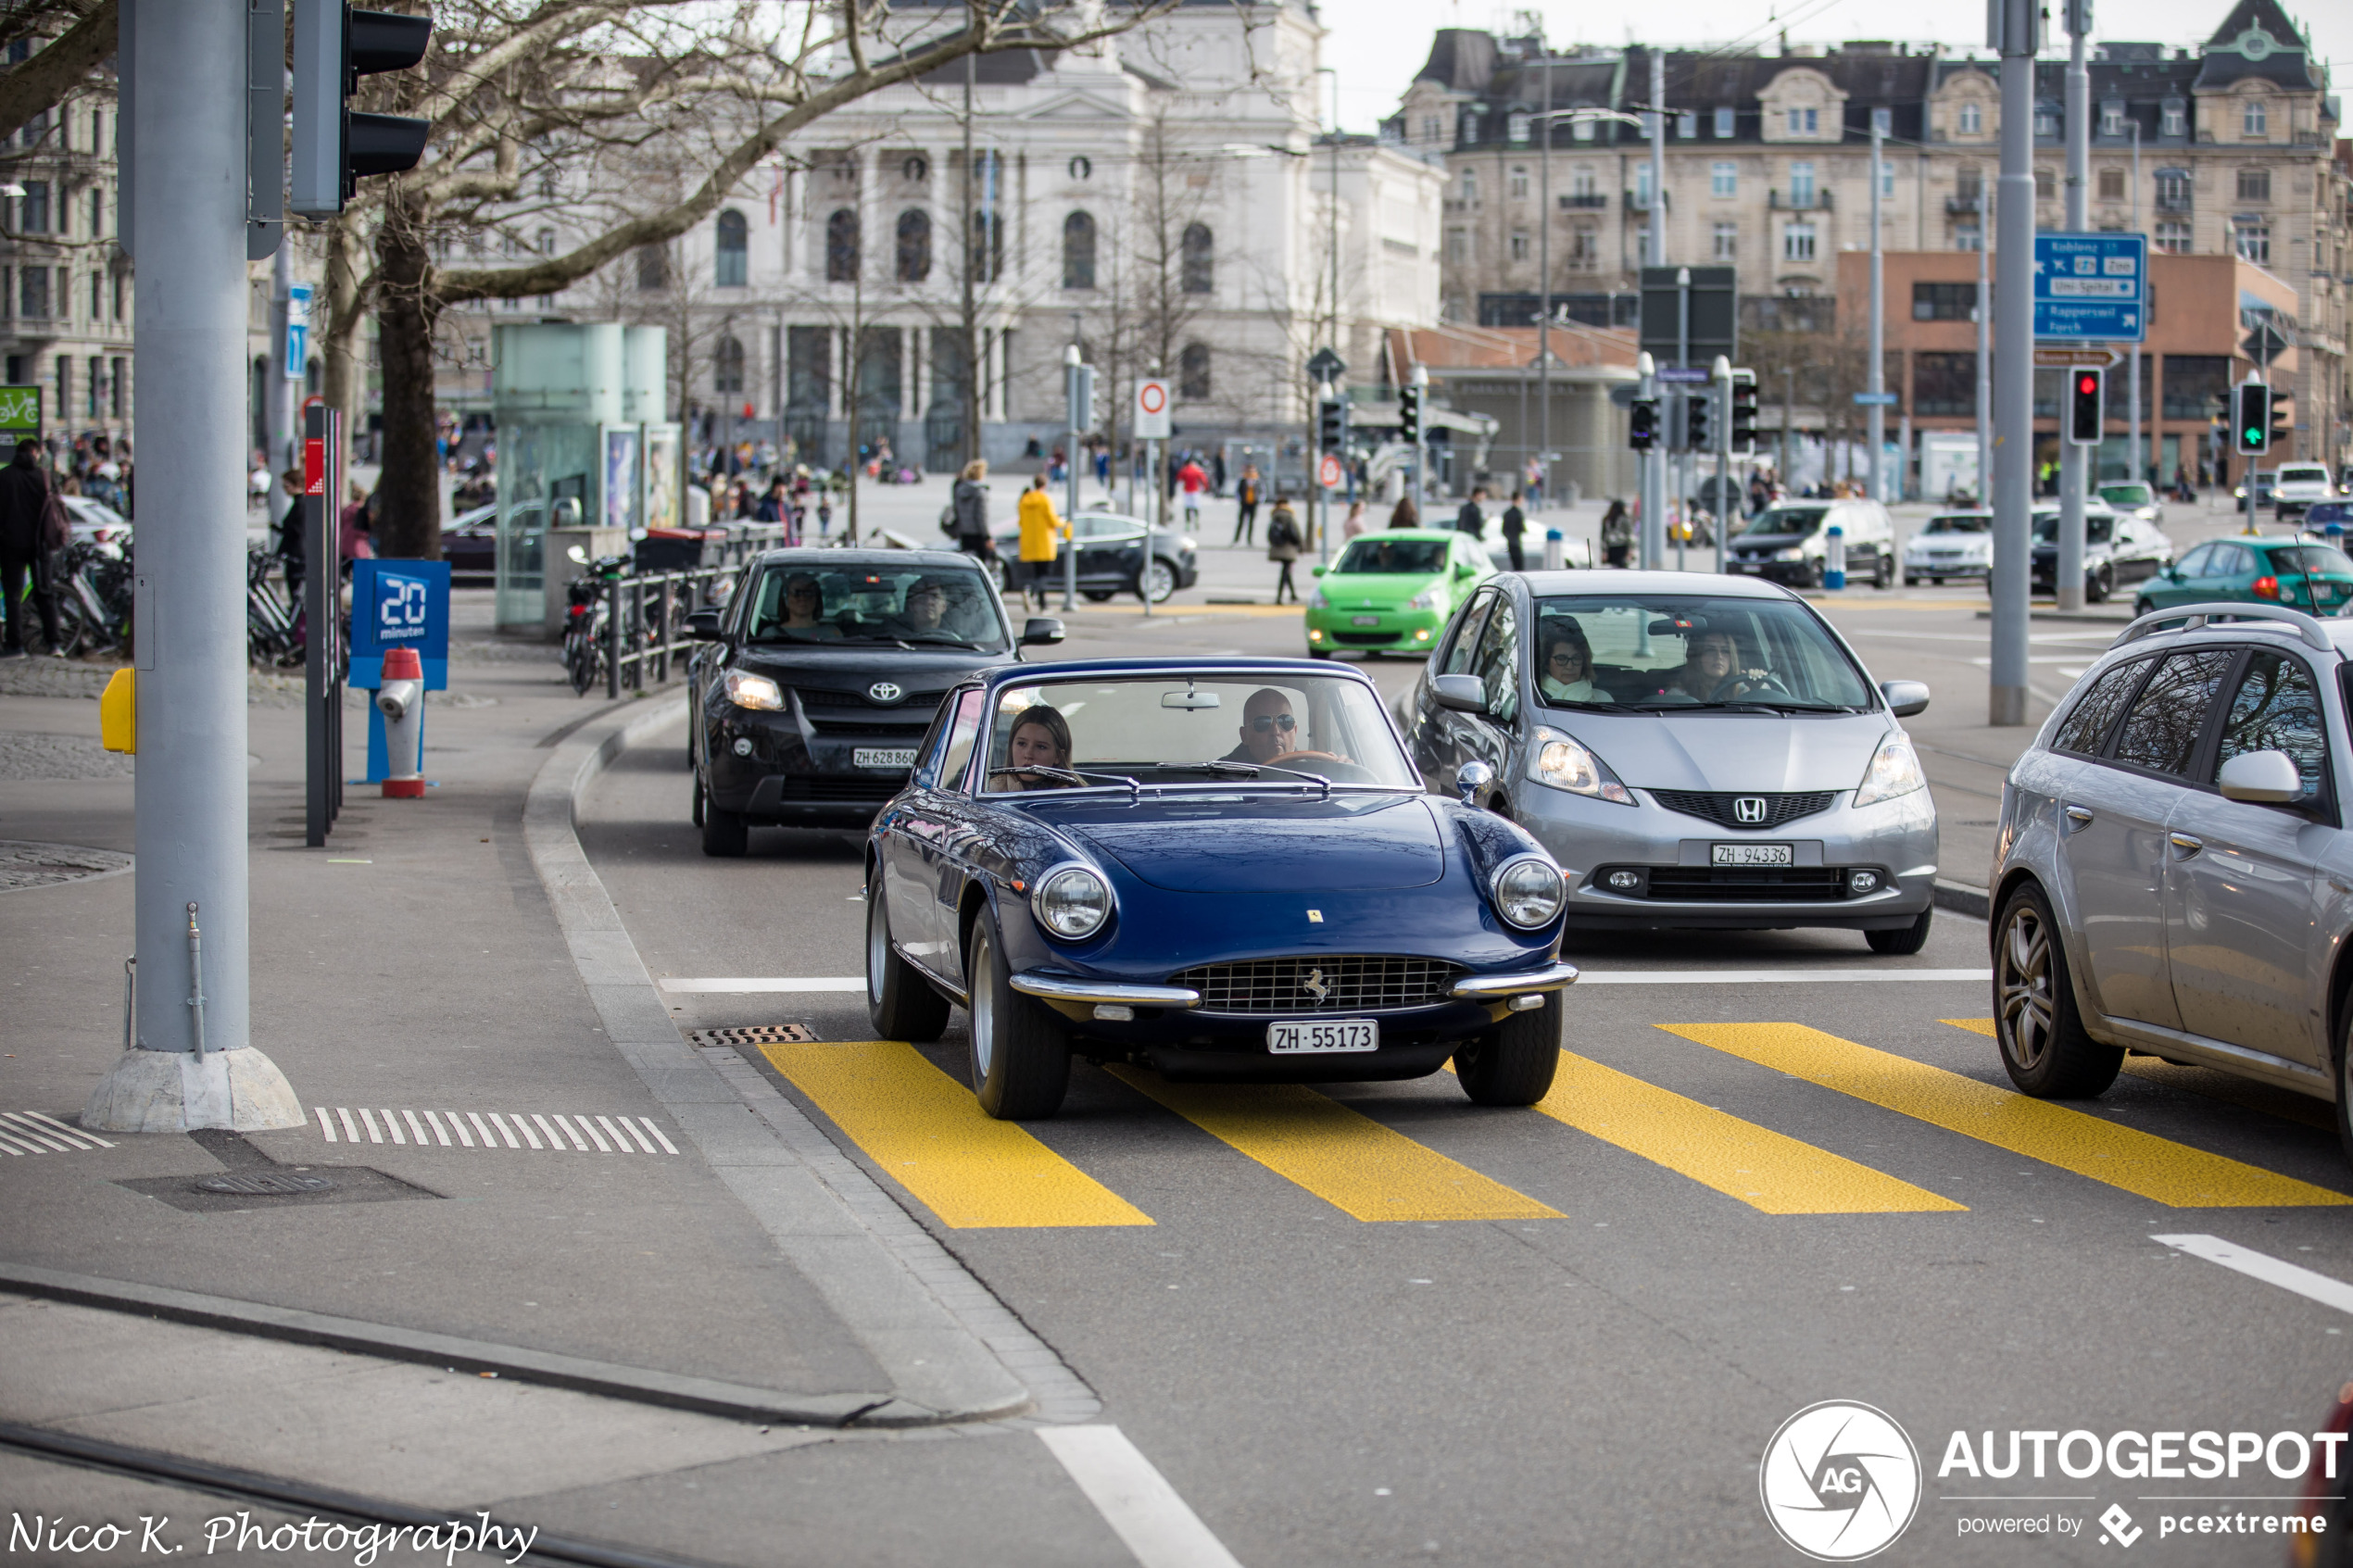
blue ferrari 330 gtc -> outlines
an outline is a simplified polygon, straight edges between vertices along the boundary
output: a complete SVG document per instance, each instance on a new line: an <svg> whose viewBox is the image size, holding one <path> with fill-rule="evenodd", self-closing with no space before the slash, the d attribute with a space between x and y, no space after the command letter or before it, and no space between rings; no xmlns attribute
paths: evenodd
<svg viewBox="0 0 2353 1568"><path fill-rule="evenodd" d="M1545 1095L1558 1063L1562 990L1577 972L1556 958L1567 890L1559 869L1531 835L1504 818L1426 793L1370 681L1353 669L1269 659L1022 664L980 672L946 695L907 785L874 821L866 849L867 988L874 1028L890 1039L937 1039L955 1003L970 1013L972 1082L984 1110L1000 1119L1047 1117L1063 1099L1072 1056L1138 1062L1175 1080L1366 1080L1422 1077L1453 1059L1464 1090L1481 1105L1529 1105Z"/></svg>

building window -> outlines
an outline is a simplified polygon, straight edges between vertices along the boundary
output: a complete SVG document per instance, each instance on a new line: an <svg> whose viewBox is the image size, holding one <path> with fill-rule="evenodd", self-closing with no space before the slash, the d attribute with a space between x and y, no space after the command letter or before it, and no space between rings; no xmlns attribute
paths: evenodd
<svg viewBox="0 0 2353 1568"><path fill-rule="evenodd" d="M128 386L128 360L123 358L114 358L111 362L111 372L108 383L111 416L119 420L127 417Z"/></svg>
<svg viewBox="0 0 2353 1568"><path fill-rule="evenodd" d="M2242 218L2234 225L2234 249L2241 259L2259 266L2268 266L2271 261L2271 230L2267 220Z"/></svg>
<svg viewBox="0 0 2353 1568"><path fill-rule="evenodd" d="M1063 288L1076 290L1092 290L1096 285L1096 225L1090 215L1083 211L1074 211L1067 217L1063 227Z"/></svg>
<svg viewBox="0 0 2353 1568"><path fill-rule="evenodd" d="M24 193L19 201L19 232L30 234L48 232L50 226L48 204L49 183L44 181L26 181L21 182Z"/></svg>
<svg viewBox="0 0 2353 1568"><path fill-rule="evenodd" d="M1069 178L1075 182L1085 182L1091 179L1092 169L1091 159L1084 155L1073 157L1067 168Z"/></svg>
<svg viewBox="0 0 2353 1568"><path fill-rule="evenodd" d="M1963 416L1974 413L1976 405L1976 355L1970 351L1948 352L1924 351L1913 355L1912 409L1919 415Z"/></svg>
<svg viewBox="0 0 2353 1568"><path fill-rule="evenodd" d="M2187 135L2186 106L2179 101L2168 101L2162 105L2160 116L2160 135L2168 137L2183 137Z"/></svg>
<svg viewBox="0 0 2353 1568"><path fill-rule="evenodd" d="M974 213L969 257L973 280L976 283L991 282L999 279L1002 270L1003 225L1001 216L983 209Z"/></svg>
<svg viewBox="0 0 2353 1568"><path fill-rule="evenodd" d="M1211 349L1204 344L1192 343L1185 345L1179 356L1179 397L1192 401L1204 400L1212 396L1211 362Z"/></svg>
<svg viewBox="0 0 2353 1568"><path fill-rule="evenodd" d="M2246 139L2258 140L2266 138L2268 133L2268 110L2265 100L2259 99L2247 99L2243 106L2243 134Z"/></svg>
<svg viewBox="0 0 2353 1568"><path fill-rule="evenodd" d="M112 275L112 320L119 322L125 319L129 280L127 274L118 271Z"/></svg>
<svg viewBox="0 0 2353 1568"><path fill-rule="evenodd" d="M543 256L552 256L556 253L557 231L551 227L543 227L536 232L536 253Z"/></svg>
<svg viewBox="0 0 2353 1568"><path fill-rule="evenodd" d="M1957 228L1954 232L1955 249L1966 252L1974 252L1982 248L1982 230L1973 223Z"/></svg>
<svg viewBox="0 0 2353 1568"><path fill-rule="evenodd" d="M1736 260L1738 246L1738 224L1730 222L1719 222L1713 225L1712 258L1721 261Z"/></svg>
<svg viewBox="0 0 2353 1568"><path fill-rule="evenodd" d="M101 416L105 374L105 361L101 357L93 356L88 358L85 411L87 417L94 419Z"/></svg>
<svg viewBox="0 0 2353 1568"><path fill-rule="evenodd" d="M740 211L730 209L722 212L717 219L715 262L715 284L722 287L743 287L748 283L748 222Z"/></svg>
<svg viewBox="0 0 2353 1568"><path fill-rule="evenodd" d="M1510 170L1509 194L1512 200L1523 202L1529 198L1529 183L1528 172L1524 167L1516 166Z"/></svg>
<svg viewBox="0 0 2353 1568"><path fill-rule="evenodd" d="M1441 116L1426 115L1422 122L1422 141L1434 144L1442 142L1444 135L1444 121Z"/></svg>
<svg viewBox="0 0 2353 1568"><path fill-rule="evenodd" d="M1597 231L1588 227L1579 227L1571 234L1569 265L1572 270L1590 272L1599 270L1599 239Z"/></svg>
<svg viewBox="0 0 2353 1568"><path fill-rule="evenodd" d="M903 182L919 184L927 181L929 171L927 160L918 154L906 157L902 161L901 170Z"/></svg>
<svg viewBox="0 0 2353 1568"><path fill-rule="evenodd" d="M1814 107L1793 107L1787 109L1787 133L1792 136L1809 136L1818 133L1818 109Z"/></svg>
<svg viewBox="0 0 2353 1568"><path fill-rule="evenodd" d="M20 137L21 144L27 147L37 146L45 135L48 122L46 110L43 110L31 117L23 126Z"/></svg>
<svg viewBox="0 0 2353 1568"><path fill-rule="evenodd" d="M1528 234L1524 232L1515 231L1509 237L1509 257L1516 261L1526 261L1529 257L1529 243Z"/></svg>
<svg viewBox="0 0 2353 1568"><path fill-rule="evenodd" d="M2120 169L2103 169L2097 172L2097 198L2104 201L2121 201L2126 196L2125 171Z"/></svg>
<svg viewBox="0 0 2353 1568"><path fill-rule="evenodd" d="M1679 139L1695 139L1698 133L1697 116L1693 113L1687 112L1679 114L1676 118L1676 134Z"/></svg>
<svg viewBox="0 0 2353 1568"><path fill-rule="evenodd" d="M1634 204L1639 210L1647 210L1653 206L1652 166L1647 160L1636 163L1634 167L1635 181Z"/></svg>
<svg viewBox="0 0 2353 1568"><path fill-rule="evenodd" d="M1716 138L1726 140L1732 139L1735 133L1735 110L1730 107L1718 107L1713 112L1713 132Z"/></svg>
<svg viewBox="0 0 2353 1568"><path fill-rule="evenodd" d="M2155 199L2158 209L2187 210L2192 207L2192 176L2187 169L2170 169L2158 170L2155 177Z"/></svg>
<svg viewBox="0 0 2353 1568"><path fill-rule="evenodd" d="M1463 263L1469 259L1469 232L1464 228L1453 228L1447 231L1445 242L1446 259L1451 263Z"/></svg>
<svg viewBox="0 0 2353 1568"><path fill-rule="evenodd" d="M1711 163L1710 194L1718 198L1730 198L1737 195L1737 165L1729 159Z"/></svg>
<svg viewBox="0 0 2353 1568"><path fill-rule="evenodd" d="M2121 101L2111 100L2102 103L2098 134L2108 137L2121 137L2127 134L2124 120L2124 106Z"/></svg>
<svg viewBox="0 0 2353 1568"><path fill-rule="evenodd" d="M921 283L927 279L931 265L932 222L927 213L920 209L910 209L900 214L896 230L896 267L898 281L906 283Z"/></svg>
<svg viewBox="0 0 2353 1568"><path fill-rule="evenodd" d="M1213 294L1214 285L1214 234L1208 225L1197 222L1188 225L1182 236L1180 277L1182 292L1189 295L1204 295Z"/></svg>
<svg viewBox="0 0 2353 1568"><path fill-rule="evenodd" d="M1571 133L1573 141L1589 142L1595 140L1596 131L1596 123L1590 119L1571 120Z"/></svg>
<svg viewBox="0 0 2353 1568"><path fill-rule="evenodd" d="M2267 202L2271 199L2271 171L2267 169L2242 169L2237 171L2237 200Z"/></svg>
<svg viewBox="0 0 2353 1568"><path fill-rule="evenodd" d="M2045 107L2037 109L2034 118L2034 132L2036 138L2044 140L2055 140L2059 134L2058 115L2053 110Z"/></svg>
<svg viewBox="0 0 2353 1568"><path fill-rule="evenodd" d="M861 236L858 216L852 208L839 208L829 216L826 226L825 270L826 282L855 282L861 271Z"/></svg>
<svg viewBox="0 0 2353 1568"><path fill-rule="evenodd" d="M104 320L102 308L104 279L102 273L94 271L89 274L89 305L88 319L93 324L101 323ZM91 412L94 414L98 411L94 408Z"/></svg>
<svg viewBox="0 0 2353 1568"><path fill-rule="evenodd" d="M1507 117L1507 138L1512 144L1520 144L1529 142L1532 117L1526 113L1513 113Z"/></svg>
<svg viewBox="0 0 2353 1568"><path fill-rule="evenodd" d="M1982 134L1983 124L1982 106L1977 100L1964 101L1959 107L1957 118L1957 130L1959 134L1970 136Z"/></svg>
<svg viewBox="0 0 2353 1568"><path fill-rule="evenodd" d="M1790 164L1790 199L1792 207L1801 209L1814 206L1816 194L1815 166L1811 161L1799 161Z"/></svg>
<svg viewBox="0 0 2353 1568"><path fill-rule="evenodd" d="M2154 229L2153 243L2158 250L2166 254L2185 255L2190 253L2192 239L2190 223L2178 220L2158 220Z"/></svg>
<svg viewBox="0 0 2353 1568"><path fill-rule="evenodd" d="M715 392L740 394L745 388L745 349L743 344L732 335L723 335L713 349L713 387Z"/></svg>
<svg viewBox="0 0 2353 1568"><path fill-rule="evenodd" d="M90 191L90 219L89 232L92 239L103 237L105 231L104 212L105 194L101 187L94 185Z"/></svg>
<svg viewBox="0 0 2353 1568"><path fill-rule="evenodd" d="M1974 282L1915 282L1913 285L1912 319L1917 321L1957 321L1969 320L1976 304L1977 286Z"/></svg>
<svg viewBox="0 0 2353 1568"><path fill-rule="evenodd" d="M1810 222L1793 222L1784 226L1784 260L1810 262L1816 257L1816 230Z"/></svg>
<svg viewBox="0 0 2353 1568"><path fill-rule="evenodd" d="M1895 166L1893 160L1881 159L1878 165L1880 180L1880 193L1883 198L1894 195Z"/></svg>
<svg viewBox="0 0 2353 1568"><path fill-rule="evenodd" d="M1597 194L1595 174L1588 168L1579 168L1571 174L1571 196L1582 200L1594 197Z"/></svg>
<svg viewBox="0 0 2353 1568"><path fill-rule="evenodd" d="M1459 198L1466 203L1475 203L1478 199L1478 182L1475 170L1466 168L1461 171L1459 189Z"/></svg>

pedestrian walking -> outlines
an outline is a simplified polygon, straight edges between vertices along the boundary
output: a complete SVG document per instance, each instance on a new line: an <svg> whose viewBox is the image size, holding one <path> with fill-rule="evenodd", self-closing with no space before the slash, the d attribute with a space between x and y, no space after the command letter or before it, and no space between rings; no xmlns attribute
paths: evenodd
<svg viewBox="0 0 2353 1568"><path fill-rule="evenodd" d="M1285 594L1295 603L1300 597L1292 580L1292 564L1299 558L1304 541L1289 500L1277 495L1269 517L1267 531L1267 552L1269 559L1279 563L1280 570L1276 587L1275 604L1285 603Z"/></svg>
<svg viewBox="0 0 2353 1568"><path fill-rule="evenodd" d="M337 542L339 571L340 563L374 557L371 537L373 498L359 483L353 482L349 487L350 500L338 516Z"/></svg>
<svg viewBox="0 0 2353 1568"><path fill-rule="evenodd" d="M1476 538L1483 537L1485 517L1480 503L1488 495L1483 487L1474 486L1468 498L1459 511L1454 525L1455 531Z"/></svg>
<svg viewBox="0 0 2353 1568"><path fill-rule="evenodd" d="M1365 501L1360 498L1351 502L1341 530L1344 542L1357 537L1365 532L1368 526Z"/></svg>
<svg viewBox="0 0 2353 1568"><path fill-rule="evenodd" d="M1623 569L1627 567L1634 536L1633 521L1623 500L1613 498L1601 522L1600 536L1604 548L1605 564L1611 568Z"/></svg>
<svg viewBox="0 0 2353 1568"><path fill-rule="evenodd" d="M1198 528L1202 495L1209 486L1209 476L1196 458L1189 457L1176 476L1176 481L1183 495L1183 505L1187 527Z"/></svg>
<svg viewBox="0 0 2353 1568"><path fill-rule="evenodd" d="M1041 471L1034 478L1031 487L1021 496L1018 508L1020 562L1023 568L1019 586L1026 590L1035 608L1042 609L1058 550L1057 537L1068 537L1069 526L1057 516L1049 487L1049 473Z"/></svg>
<svg viewBox="0 0 2353 1568"><path fill-rule="evenodd" d="M280 478L291 500L279 526L276 550L284 578L290 601L298 606L306 575L307 547L304 527L306 476L301 467L289 467Z"/></svg>
<svg viewBox="0 0 2353 1568"><path fill-rule="evenodd" d="M1256 515L1261 500L1261 478L1254 464L1246 464L1236 484L1237 521L1233 543L1237 545L1252 545Z"/></svg>
<svg viewBox="0 0 2353 1568"><path fill-rule="evenodd" d="M42 621L45 650L61 654L57 608L50 585L49 555L66 545L69 534L63 506L57 498L40 464L40 443L30 439L19 442L12 463L0 471L0 595L5 595L5 640L0 642L0 656L16 657L25 654L23 604L29 596Z"/></svg>
<svg viewBox="0 0 2353 1568"><path fill-rule="evenodd" d="M1520 494L1515 494L1502 517L1501 528L1505 543L1512 571L1517 572L1526 571L1523 539L1528 523Z"/></svg>
<svg viewBox="0 0 2353 1568"><path fill-rule="evenodd" d="M1408 495L1402 497L1390 515L1389 526L1393 529L1412 529L1420 527L1418 510L1412 496Z"/></svg>
<svg viewBox="0 0 2353 1568"><path fill-rule="evenodd" d="M951 500L953 529L959 550L985 560L995 554L990 536L986 480L988 468L985 459L975 458L963 469L952 490Z"/></svg>

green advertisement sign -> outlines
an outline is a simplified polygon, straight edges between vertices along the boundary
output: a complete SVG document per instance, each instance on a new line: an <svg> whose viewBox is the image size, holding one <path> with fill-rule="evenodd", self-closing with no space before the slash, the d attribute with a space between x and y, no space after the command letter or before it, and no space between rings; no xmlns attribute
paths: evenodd
<svg viewBox="0 0 2353 1568"><path fill-rule="evenodd" d="M16 443L24 439L37 439L42 433L43 389L37 385L0 385L0 441L12 450Z"/></svg>

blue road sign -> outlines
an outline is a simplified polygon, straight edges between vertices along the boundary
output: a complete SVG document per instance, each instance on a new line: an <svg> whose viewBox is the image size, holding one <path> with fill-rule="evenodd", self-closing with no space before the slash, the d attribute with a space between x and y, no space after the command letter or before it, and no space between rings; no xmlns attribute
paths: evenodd
<svg viewBox="0 0 2353 1568"><path fill-rule="evenodd" d="M1899 405L1900 399L1897 394L1891 392L1871 393L1868 392L1857 392L1853 395L1853 404L1859 406L1878 406L1894 407Z"/></svg>
<svg viewBox="0 0 2353 1568"><path fill-rule="evenodd" d="M313 291L309 284L290 284L286 314L286 380L302 380L308 368L307 338Z"/></svg>
<svg viewBox="0 0 2353 1568"><path fill-rule="evenodd" d="M2033 334L2038 340L2070 342L2144 342L2147 312L2147 251L2145 235L2116 232L2079 233L2036 233L2033 295Z"/></svg>

